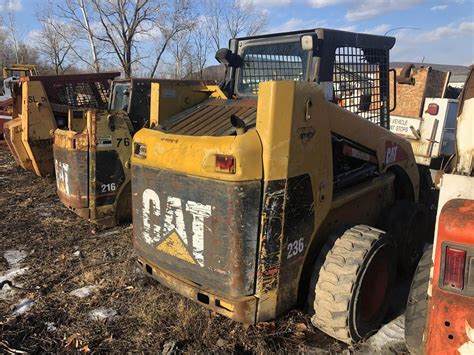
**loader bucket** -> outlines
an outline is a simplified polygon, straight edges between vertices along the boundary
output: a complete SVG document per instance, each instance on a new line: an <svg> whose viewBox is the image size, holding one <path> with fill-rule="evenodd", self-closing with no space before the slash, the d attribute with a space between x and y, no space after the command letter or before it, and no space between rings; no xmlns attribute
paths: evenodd
<svg viewBox="0 0 474 355"><path fill-rule="evenodd" d="M4 137L11 152L18 166L22 167L23 169L33 171L38 174L35 169L32 163L32 160L28 153L26 149L27 145L24 144L22 140L22 120L19 116L19 118L13 119L5 123L3 128L4 132Z"/></svg>
<svg viewBox="0 0 474 355"><path fill-rule="evenodd" d="M54 175L54 163L52 146L53 142L52 135L55 129L67 127L67 117L69 108L106 108L108 103L108 90L112 79L120 73L102 73L100 74L87 74L60 76L38 76L21 78L17 95L14 99L16 108L12 120L4 125L5 137L12 153L18 165L27 170L33 171L38 176Z"/></svg>

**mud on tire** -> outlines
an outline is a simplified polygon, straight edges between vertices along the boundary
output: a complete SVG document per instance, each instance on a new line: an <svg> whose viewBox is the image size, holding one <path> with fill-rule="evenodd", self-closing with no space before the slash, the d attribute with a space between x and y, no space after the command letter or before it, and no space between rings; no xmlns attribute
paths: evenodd
<svg viewBox="0 0 474 355"><path fill-rule="evenodd" d="M312 276L308 301L314 312L311 321L318 328L329 335L343 342L348 343L359 341L379 328L389 305L388 299L396 276L396 263L397 257L395 244L391 238L382 231L365 225L358 225L347 230L341 235L332 236L318 258Z"/></svg>
<svg viewBox="0 0 474 355"><path fill-rule="evenodd" d="M407 347L411 354L417 355L422 353L422 341L426 318L428 312L427 293L429 285L430 271L432 264L432 256L433 248L431 247L425 251L416 269L411 285L405 313L405 336Z"/></svg>

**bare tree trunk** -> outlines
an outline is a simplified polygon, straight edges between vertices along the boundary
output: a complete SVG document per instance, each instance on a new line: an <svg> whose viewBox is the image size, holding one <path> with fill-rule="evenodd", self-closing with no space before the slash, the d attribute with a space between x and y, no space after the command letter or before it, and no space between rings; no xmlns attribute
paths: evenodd
<svg viewBox="0 0 474 355"><path fill-rule="evenodd" d="M188 0L170 0L163 10L163 15L157 26L159 28L161 36L163 39L162 46L157 48L157 54L152 68L150 72L151 77L155 76L158 66L164 53L168 48L169 44L175 37L180 35L183 32L192 30L196 23L192 1Z"/></svg>
<svg viewBox="0 0 474 355"><path fill-rule="evenodd" d="M230 38L235 38L243 34L250 36L254 35L262 31L266 25L267 21L267 15L258 12L251 0L230 0L225 10L224 16L228 34L230 35Z"/></svg>
<svg viewBox="0 0 474 355"><path fill-rule="evenodd" d="M182 33L174 38L173 43L171 54L172 54L175 61L175 66L174 79L181 79L189 73L184 73L183 69L184 67L185 61L189 55L190 34L182 32Z"/></svg>
<svg viewBox="0 0 474 355"><path fill-rule="evenodd" d="M170 38L167 38L164 43L159 52L157 56L152 69L150 73L150 77L154 77L156 73L158 66L162 56L167 48L167 46L170 40Z"/></svg>
<svg viewBox="0 0 474 355"><path fill-rule="evenodd" d="M53 16L50 7L47 12L42 15L38 14L38 20L41 26L40 30L34 37L34 42L39 53L45 60L45 62L53 64L53 69L56 75L63 74L76 62L71 56L69 52L74 51L71 44L64 39L75 36L69 25L61 24L61 31L58 31L58 24Z"/></svg>
<svg viewBox="0 0 474 355"><path fill-rule="evenodd" d="M93 61L93 66L95 70L96 73L100 72L100 68L98 59L97 54L97 49L94 41L93 34L93 33L90 26L89 19L87 15L87 11L84 2L84 0L79 0L79 6L83 15L84 20L84 24L86 28L89 39L91 50L92 57Z"/></svg>
<svg viewBox="0 0 474 355"><path fill-rule="evenodd" d="M206 31L206 23L200 23L191 35L192 42L190 48L190 65L192 73L197 67L198 72L193 74L194 77L196 77L196 73L199 79L203 80L203 70L206 65L208 59L212 44L211 43L211 37L212 37L208 31Z"/></svg>
<svg viewBox="0 0 474 355"><path fill-rule="evenodd" d="M13 44L13 48L15 56L15 61L18 65L21 61L19 55L19 39L16 20L13 10L8 10L8 23L7 25L11 40Z"/></svg>
<svg viewBox="0 0 474 355"><path fill-rule="evenodd" d="M139 52L136 51L137 35L146 35L151 28L158 22L161 4L156 0L91 0L97 13L100 23L105 34L101 35L95 35L97 39L110 46L110 51L115 54L122 67L125 77L129 78L132 74L132 65L140 61Z"/></svg>
<svg viewBox="0 0 474 355"><path fill-rule="evenodd" d="M126 78L130 78L132 74L132 66L131 68L132 58L131 49L129 45L125 45L124 51L125 53L124 58L125 56L125 73L124 73Z"/></svg>
<svg viewBox="0 0 474 355"><path fill-rule="evenodd" d="M89 7L91 0L63 0L54 6L58 12L56 16L61 19L61 25L58 26L57 30L64 40L71 45L71 49L78 60L84 62L96 72L100 72L102 66L101 61L102 46L99 46L104 42L99 42L95 34L96 30L90 24L98 22L96 11ZM65 22L75 30L74 36L67 36L62 32L61 27ZM90 49L86 51L86 46Z"/></svg>
<svg viewBox="0 0 474 355"><path fill-rule="evenodd" d="M221 27L222 18L227 8L228 11L229 2L220 0L206 0L204 8L205 14L205 23L206 29L212 41L212 45L215 51L221 48L221 38L223 34Z"/></svg>

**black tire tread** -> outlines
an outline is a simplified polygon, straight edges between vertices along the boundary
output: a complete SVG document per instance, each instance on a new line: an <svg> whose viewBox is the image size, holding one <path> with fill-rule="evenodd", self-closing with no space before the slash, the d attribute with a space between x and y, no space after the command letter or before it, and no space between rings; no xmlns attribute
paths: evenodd
<svg viewBox="0 0 474 355"><path fill-rule="evenodd" d="M425 327L425 322L428 309L427 294L430 277L430 271L432 264L432 247L431 247L425 251L417 266L410 289L405 315L405 336L407 347L411 354L422 354L422 340Z"/></svg>

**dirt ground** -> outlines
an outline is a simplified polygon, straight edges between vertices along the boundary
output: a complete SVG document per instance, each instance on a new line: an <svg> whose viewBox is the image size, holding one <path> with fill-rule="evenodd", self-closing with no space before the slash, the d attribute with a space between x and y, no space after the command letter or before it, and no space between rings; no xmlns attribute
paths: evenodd
<svg viewBox="0 0 474 355"><path fill-rule="evenodd" d="M312 326L309 317L299 310L292 311L277 321L246 327L214 313L171 291L140 272L135 265L136 258L131 244L132 232L130 225L107 230L88 223L62 206L56 195L54 179L42 178L17 168L9 152L3 147L0 152L0 282L9 279L23 290L5 288L0 291L0 353L16 350L32 352L80 350L85 352L124 351L142 352L171 351L177 350L186 353L213 351L247 353L290 352L342 352L346 346L321 333ZM75 290L90 286L90 294L82 298L70 293Z"/></svg>

